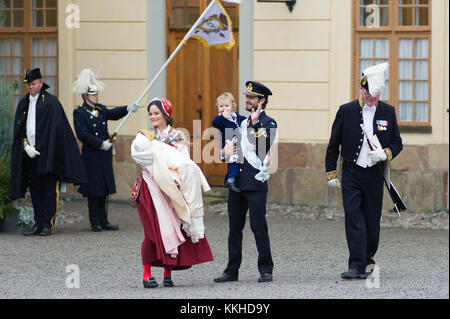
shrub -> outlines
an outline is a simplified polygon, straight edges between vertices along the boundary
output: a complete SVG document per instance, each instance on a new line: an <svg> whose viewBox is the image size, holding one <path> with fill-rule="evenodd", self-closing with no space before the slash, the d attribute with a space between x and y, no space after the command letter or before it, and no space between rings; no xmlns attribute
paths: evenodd
<svg viewBox="0 0 450 319"><path fill-rule="evenodd" d="M17 81L14 81L11 85L7 85L4 78L0 80L0 219L7 217L7 213L11 210L12 200L8 197L10 176L10 166L11 150L13 137L14 107L12 104L12 98L15 90L17 89L18 85Z"/></svg>

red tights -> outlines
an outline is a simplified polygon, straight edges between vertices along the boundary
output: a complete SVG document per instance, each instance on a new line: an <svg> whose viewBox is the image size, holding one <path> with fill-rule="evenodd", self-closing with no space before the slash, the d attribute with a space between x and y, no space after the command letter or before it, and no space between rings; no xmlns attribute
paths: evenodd
<svg viewBox="0 0 450 319"><path fill-rule="evenodd" d="M149 264L145 265L144 264L144 269L143 276L144 280L146 280L151 277L151 265ZM166 277L171 277L171 271L172 271L171 267L164 267L164 272L163 276Z"/></svg>

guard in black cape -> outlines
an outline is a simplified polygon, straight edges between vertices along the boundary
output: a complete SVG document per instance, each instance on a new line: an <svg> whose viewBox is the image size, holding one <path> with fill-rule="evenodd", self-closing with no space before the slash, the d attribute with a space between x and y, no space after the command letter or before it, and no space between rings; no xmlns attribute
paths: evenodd
<svg viewBox="0 0 450 319"><path fill-rule="evenodd" d="M43 80L39 68L24 71L24 82L29 94L23 97L17 106L14 124L14 133L11 157L11 174L9 195L11 199L23 198L28 186L30 191L34 212L35 225L32 230L24 232L25 236L34 235L48 236L52 234L57 210L57 195L61 183L83 184L87 182L87 178L76 140L62 106L56 97L46 91L49 87Z"/></svg>
<svg viewBox="0 0 450 319"><path fill-rule="evenodd" d="M367 278L368 274L366 267L375 264L374 256L378 249L384 184L383 174L391 160L399 154L403 147L394 107L379 100L383 88L385 84L385 74L389 68L387 62L364 69L360 83L360 99L340 106L333 124L329 144L326 151L326 176L330 187L340 187L337 169L337 160L340 153L342 160L342 196L345 213L345 226L347 242L350 254L348 265L349 269L340 276L345 279ZM378 147L371 150L361 125L362 124L370 141L377 140Z"/></svg>
<svg viewBox="0 0 450 319"><path fill-rule="evenodd" d="M97 80L95 74L89 69L85 69L80 72L77 80L73 85L73 93L82 95L84 103L73 111L74 126L78 139L83 143L82 148L82 156L86 169L88 179L88 183L80 186L79 191L84 197L88 197L89 218L92 231L96 232L104 230L118 230L118 226L112 224L108 221L107 212L107 196L116 192L112 160L113 158L113 144L110 140L107 121L110 120L119 120L130 112L136 112L139 106L135 103L125 106L109 109L105 106L98 103L98 94L102 91L104 87L103 83Z"/></svg>
<svg viewBox="0 0 450 319"><path fill-rule="evenodd" d="M266 207L268 187L267 181L270 176L267 172L268 154L276 135L277 125L276 121L264 112L268 102L268 96L273 93L263 84L249 80L246 84L246 110L252 114L241 123L241 135L236 146L229 144L222 150L224 155L229 156L237 153L240 160L239 174L237 178L237 185L242 192L228 191L228 204L229 226L228 249L229 255L228 264L222 275L214 279L215 282L238 281L238 274L242 259L242 241L247 211L249 212L251 230L254 234L258 253L258 268L260 275L258 282L265 282L272 281L273 263L271 254L268 227L266 217Z"/></svg>

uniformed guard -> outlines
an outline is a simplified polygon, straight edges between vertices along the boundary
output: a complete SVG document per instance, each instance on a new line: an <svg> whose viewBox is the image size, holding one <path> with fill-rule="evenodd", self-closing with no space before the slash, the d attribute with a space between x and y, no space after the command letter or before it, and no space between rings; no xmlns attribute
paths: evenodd
<svg viewBox="0 0 450 319"><path fill-rule="evenodd" d="M86 183L87 179L83 164L75 137L66 116L63 108L57 98L46 91L50 87L42 80L42 75L39 68L24 71L24 83L29 93L22 98L17 106L14 124L13 142L11 156L11 173L9 197L15 199L24 197L27 187L29 188L34 212L35 226L29 231L25 231L22 235L29 236L34 235L47 236L51 235L54 228L60 183L70 183L79 184Z"/></svg>
<svg viewBox="0 0 450 319"><path fill-rule="evenodd" d="M258 254L258 268L260 275L258 282L265 282L272 281L273 263L271 254L268 227L266 219L266 207L268 187L267 182L269 176L267 172L268 154L276 134L277 122L266 114L265 109L268 103L268 96L273 94L264 84L252 81L247 81L245 90L246 100L246 108L251 114L246 120L242 121L240 129L241 135L236 147L230 144L224 147L223 154L229 156L237 153L241 160L237 184L241 192L229 190L228 197L229 230L228 245L228 264L222 275L214 279L215 282L237 281L242 258L242 241L247 211L249 211L251 229L254 233Z"/></svg>
<svg viewBox="0 0 450 319"><path fill-rule="evenodd" d="M110 136L108 130L108 120L119 120L130 112L136 112L138 109L138 105L134 103L126 106L109 109L105 106L98 103L98 94L102 91L104 87L103 83L97 80L95 74L89 69L83 69L73 85L73 93L82 95L84 103L74 110L73 114L75 131L79 140L83 143L82 148L82 157L85 165L88 178L88 183L80 186L79 191L84 197L88 197L89 218L91 225L91 230L95 232L103 230L118 230L118 226L112 224L108 221L107 214L106 204L107 196L116 192L114 178L112 159L112 150L113 144L110 140Z"/></svg>
<svg viewBox="0 0 450 319"><path fill-rule="evenodd" d="M364 69L360 83L360 99L340 106L333 124L329 144L326 151L326 176L330 187L340 187L337 169L337 161L339 154L339 146L342 163L342 196L345 213L345 226L347 242L350 254L348 264L349 269L340 276L345 279L367 278L366 266L375 264L374 256L378 249L380 229L380 221L382 209L384 164L389 162L399 154L403 147L394 107L379 100L383 88L385 84L385 74L388 68L388 64L384 63ZM375 135L379 142L379 147L369 146L367 139L373 140ZM364 131L368 134L366 139Z"/></svg>

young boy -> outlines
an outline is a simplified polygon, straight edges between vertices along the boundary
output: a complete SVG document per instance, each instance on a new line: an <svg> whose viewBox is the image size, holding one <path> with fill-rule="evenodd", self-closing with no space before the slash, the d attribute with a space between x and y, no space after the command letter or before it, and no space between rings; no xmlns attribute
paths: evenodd
<svg viewBox="0 0 450 319"><path fill-rule="evenodd" d="M238 133L241 122L247 118L239 114L236 112L236 105L234 97L231 93L226 92L217 97L216 104L219 113L212 122L212 125L221 132L221 149L227 144L231 143L236 144L237 140L236 134ZM237 155L234 155L225 160L228 162L228 171L225 180L224 186L235 192L240 192L240 190L237 186L236 181L238 174L239 163L237 161Z"/></svg>

